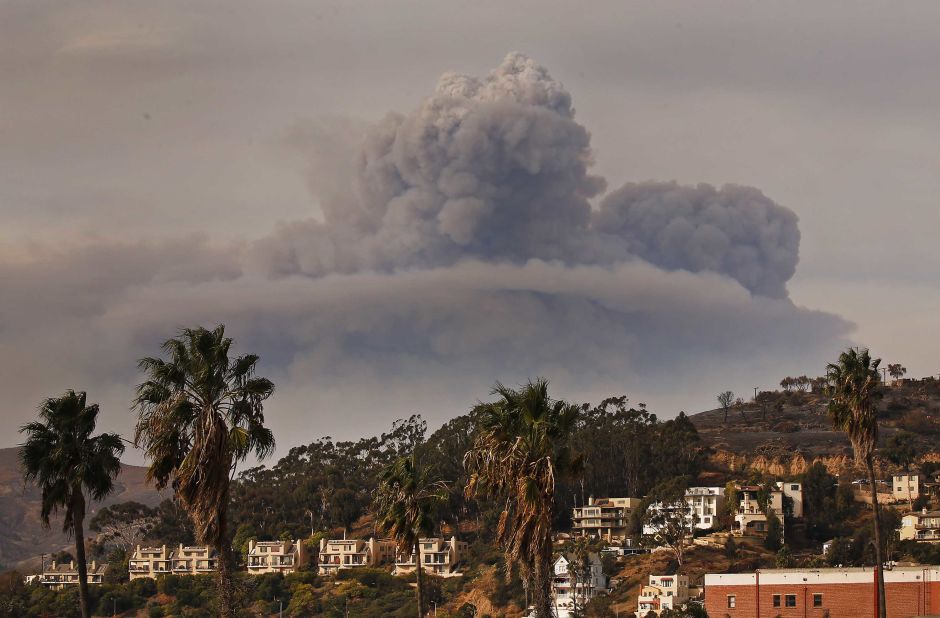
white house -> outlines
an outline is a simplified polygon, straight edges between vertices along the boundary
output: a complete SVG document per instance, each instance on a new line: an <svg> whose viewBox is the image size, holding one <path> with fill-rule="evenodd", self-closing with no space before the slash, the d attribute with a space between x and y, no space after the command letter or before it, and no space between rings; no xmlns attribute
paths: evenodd
<svg viewBox="0 0 940 618"><path fill-rule="evenodd" d="M442 577L461 575L456 570L457 565L464 557L468 549L468 544L451 536L450 540L439 538L423 538L419 540L419 553L423 570ZM416 570L416 565L414 552L407 554L397 553L394 572L396 575L409 573Z"/></svg>
<svg viewBox="0 0 940 618"><path fill-rule="evenodd" d="M690 533L696 529L707 530L713 527L724 499L724 489L720 487L690 487L685 492L684 499L689 508L688 521ZM645 524L643 530L644 535L654 535L659 531L656 527ZM651 511L661 510L664 506L659 503L653 503L647 508Z"/></svg>
<svg viewBox="0 0 940 618"><path fill-rule="evenodd" d="M649 575L649 584L642 586L638 599L638 616L646 616L650 611L659 616L662 611L667 609L672 610L679 609L689 601L689 583L687 575L676 575Z"/></svg>
<svg viewBox="0 0 940 618"><path fill-rule="evenodd" d="M557 618L570 618L576 605L581 607L596 596L606 592L606 578L603 572L602 563L597 553L590 553L587 557L588 568L584 574L575 573L571 566L576 560L572 554L563 554L556 559L553 568L554 572L552 586L554 606Z"/></svg>
<svg viewBox="0 0 940 618"><path fill-rule="evenodd" d="M738 486L738 502L732 531L739 535L755 534L764 535L767 531L767 516L758 499L761 486ZM789 499L792 504L792 517L797 518L803 518L803 503L801 482L777 482L770 493L767 511L774 513L780 521L782 530L785 523L785 499Z"/></svg>
<svg viewBox="0 0 940 618"><path fill-rule="evenodd" d="M247 569L250 574L279 573L288 574L296 571L307 563L308 558L306 549L302 540L263 541L250 540L247 559Z"/></svg>

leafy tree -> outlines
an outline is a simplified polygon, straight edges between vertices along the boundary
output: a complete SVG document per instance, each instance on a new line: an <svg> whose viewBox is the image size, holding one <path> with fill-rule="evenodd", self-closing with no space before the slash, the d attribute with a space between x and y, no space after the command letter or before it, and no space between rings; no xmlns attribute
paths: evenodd
<svg viewBox="0 0 940 618"><path fill-rule="evenodd" d="M905 431L900 431L889 438L883 448L882 453L890 462L899 467L906 473L910 471L912 466L918 455L918 451L915 434Z"/></svg>
<svg viewBox="0 0 940 618"><path fill-rule="evenodd" d="M875 554L878 578L879 618L886 618L886 608L883 566L884 545L881 536L881 515L877 497L877 486L874 468L874 452L877 444L878 430L877 413L873 402L881 396L878 368L881 359L872 359L867 349L852 348L842 353L837 362L827 365L827 377L830 397L829 412L836 428L846 432L852 445L857 462L864 464L868 472L872 495Z"/></svg>
<svg viewBox="0 0 940 618"><path fill-rule="evenodd" d="M539 379L516 390L497 384L492 393L500 398L496 402L479 404L479 435L464 459L470 476L466 489L468 496L482 495L499 496L506 500L497 528L497 539L504 549L508 564L519 564L524 578L531 578L534 583L533 594L536 618L552 617L551 585L552 569L552 526L556 480L572 475L580 469L580 459L573 454L568 443L577 423L580 410L577 406L549 398L547 381Z"/></svg>
<svg viewBox="0 0 940 618"><path fill-rule="evenodd" d="M777 552L775 556L775 568L791 568L797 564L787 545L782 545Z"/></svg>
<svg viewBox="0 0 940 618"><path fill-rule="evenodd" d="M41 521L46 528L50 526L50 516L62 509L64 513L63 528L74 537L79 580L79 604L83 618L91 617L88 586L83 524L86 513L86 492L94 501L100 501L113 491L113 481L120 471L120 456L125 450L119 435L106 433L93 436L99 409L97 404L86 405L86 393L69 390L62 397L46 399L39 408L40 420L25 425L20 431L27 436L19 455L25 481L35 481L41 491Z"/></svg>
<svg viewBox="0 0 940 618"><path fill-rule="evenodd" d="M807 533L810 538L819 541L825 541L831 537L831 527L836 506L836 498L837 480L820 461L815 461L801 477L804 519L807 526Z"/></svg>
<svg viewBox="0 0 940 618"><path fill-rule="evenodd" d="M685 499L685 492L689 484L689 479L685 477L679 477L665 482L655 488L652 493L656 501L647 511L646 520L646 525L654 531L650 539L655 545L668 547L675 558L679 568L683 565L685 544L693 533L692 507Z"/></svg>
<svg viewBox="0 0 940 618"><path fill-rule="evenodd" d="M773 510L768 510L766 514L767 520L767 530L764 542L764 547L772 551L778 551L783 545L783 528L780 519Z"/></svg>
<svg viewBox="0 0 940 618"><path fill-rule="evenodd" d="M342 525L344 529L348 531L352 525L359 517L362 511L362 502L357 491L346 488L340 488L333 493L329 503L329 512L331 520Z"/></svg>
<svg viewBox="0 0 940 618"><path fill-rule="evenodd" d="M889 375L891 375L894 380L899 380L907 373L907 369L899 363L893 363L887 365L887 371Z"/></svg>
<svg viewBox="0 0 940 618"><path fill-rule="evenodd" d="M435 527L435 509L444 500L445 488L441 481L432 480L430 467L419 465L416 456L401 458L389 466L383 473L382 480L376 495L375 506L377 522L381 530L395 540L398 552L403 555L412 554L416 565L416 593L418 618L424 617L424 586L422 574L423 570L420 549L420 539L431 536Z"/></svg>
<svg viewBox="0 0 940 618"><path fill-rule="evenodd" d="M718 394L717 399L724 413L723 422L727 423L728 414L735 400L735 394L729 390Z"/></svg>
<svg viewBox="0 0 940 618"><path fill-rule="evenodd" d="M263 403L275 390L272 381L254 374L259 357L250 353L230 360L231 338L225 337L223 325L211 331L204 328L187 329L162 345L168 359L150 357L142 359L138 365L148 378L138 386L135 406L139 414L135 439L151 461L147 476L161 489L172 483L179 501L192 519L198 541L215 547L219 557L218 591L221 617L235 617L230 530L228 524L229 487L236 465L252 454L261 460L273 451L275 442L272 432L264 426Z"/></svg>
<svg viewBox="0 0 940 618"><path fill-rule="evenodd" d="M157 520L157 510L137 502L131 501L114 504L100 509L90 520L90 529L98 533L97 540L101 542L115 541L120 544L123 549L130 550L143 539L147 537Z"/></svg>

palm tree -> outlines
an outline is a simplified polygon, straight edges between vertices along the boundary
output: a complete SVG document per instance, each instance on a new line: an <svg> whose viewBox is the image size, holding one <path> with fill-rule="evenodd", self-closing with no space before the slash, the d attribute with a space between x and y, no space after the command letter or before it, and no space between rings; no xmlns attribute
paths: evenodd
<svg viewBox="0 0 940 618"><path fill-rule="evenodd" d="M868 472L872 495L875 553L878 575L879 617L886 618L886 607L883 568L883 543L881 537L881 521L874 467L874 454L878 438L877 414L874 403L881 395L880 387L881 383L878 369L881 359L872 359L867 349L850 348L841 354L837 362L828 364L826 375L830 397L829 412L835 427L847 433L853 448L856 461L864 465Z"/></svg>
<svg viewBox="0 0 940 618"><path fill-rule="evenodd" d="M416 565L416 589L418 618L424 617L423 582L420 543L421 539L431 536L435 528L435 510L446 498L446 487L441 481L432 481L430 468L419 464L413 454L411 457L401 457L385 468L376 495L374 507L379 528L395 540L399 555L413 555Z"/></svg>
<svg viewBox="0 0 940 618"><path fill-rule="evenodd" d="M548 618L553 615L551 593L552 561L552 542L551 535L556 481L573 476L581 467L580 458L573 455L568 445L569 439L576 427L581 407L549 398L546 380L540 378L515 390L497 383L492 393L498 396L498 401L478 405L477 411L479 415L478 436L464 460L470 477L465 490L468 497L486 495L505 499L504 508L499 520L496 533L506 555L508 566L519 565L523 578L532 578L534 584L533 597L536 618Z"/></svg>
<svg viewBox="0 0 940 618"><path fill-rule="evenodd" d="M171 483L181 504L191 517L199 542L215 547L219 557L219 605L222 618L234 618L235 614L231 574L233 567L227 516L230 482L237 464L252 453L261 460L273 451L275 443L272 432L264 426L263 403L275 390L272 381L254 374L259 356L248 354L229 359L232 340L224 336L224 325L210 331L204 328L184 329L178 337L167 340L162 347L168 358L143 358L138 365L148 378L138 386L134 406L139 414L135 440L151 461L147 477L161 489Z"/></svg>
<svg viewBox="0 0 940 618"><path fill-rule="evenodd" d="M83 618L90 617L83 524L86 512L86 492L95 501L100 501L112 492L114 479L120 471L120 456L125 450L118 434L108 433L93 436L99 409L97 404L86 405L86 393L69 390L62 397L46 399L39 408L40 420L24 425L19 432L28 434L19 454L25 481L35 481L41 490L41 521L46 528L50 527L50 516L63 509L63 529L74 537L79 578L80 607Z"/></svg>

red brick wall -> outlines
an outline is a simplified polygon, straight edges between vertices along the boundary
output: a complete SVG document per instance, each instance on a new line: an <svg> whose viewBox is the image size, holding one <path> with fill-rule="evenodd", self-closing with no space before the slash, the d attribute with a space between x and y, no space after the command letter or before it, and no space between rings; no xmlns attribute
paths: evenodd
<svg viewBox="0 0 940 618"><path fill-rule="evenodd" d="M779 615L784 618L822 618L827 609L831 618L874 618L874 583L868 584L778 585L760 585L760 611L757 615L756 586L706 586L705 595L706 610L711 618L774 618ZM913 618L927 613L940 611L940 582L916 583L886 583L887 613L892 618ZM813 593L823 593L823 604L821 608L813 607ZM795 594L797 607L785 607L786 594ZM732 609L727 608L727 596L733 594L736 598L736 607ZM780 607L773 607L773 597L776 593L780 595Z"/></svg>

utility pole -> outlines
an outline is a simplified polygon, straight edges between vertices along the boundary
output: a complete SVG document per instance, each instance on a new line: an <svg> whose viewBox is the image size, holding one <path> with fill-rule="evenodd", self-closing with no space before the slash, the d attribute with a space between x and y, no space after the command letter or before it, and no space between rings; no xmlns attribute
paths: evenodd
<svg viewBox="0 0 940 618"><path fill-rule="evenodd" d="M754 389L754 398L755 402L757 400L758 392L758 387L755 386Z"/></svg>

